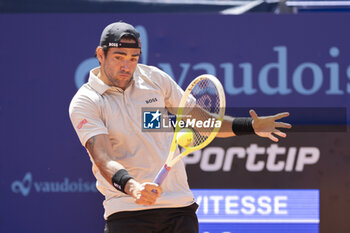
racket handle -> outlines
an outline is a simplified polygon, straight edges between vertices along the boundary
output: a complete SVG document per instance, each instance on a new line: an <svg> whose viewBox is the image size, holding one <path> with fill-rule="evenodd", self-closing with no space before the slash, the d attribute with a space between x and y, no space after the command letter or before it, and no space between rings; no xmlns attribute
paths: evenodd
<svg viewBox="0 0 350 233"><path fill-rule="evenodd" d="M159 184L157 185L161 185L165 179L169 172L171 168L172 167L169 167L165 165L164 165L160 171L159 172L154 181L154 183Z"/></svg>

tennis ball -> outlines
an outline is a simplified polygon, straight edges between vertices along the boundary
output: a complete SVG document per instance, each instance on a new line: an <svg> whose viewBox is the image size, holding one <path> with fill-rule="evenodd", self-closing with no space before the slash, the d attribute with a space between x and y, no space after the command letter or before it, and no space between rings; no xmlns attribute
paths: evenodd
<svg viewBox="0 0 350 233"><path fill-rule="evenodd" d="M181 129L177 134L176 138L177 144L181 146L182 147L186 147L191 146L192 142L194 137L193 132L192 130L188 128L183 128L185 129Z"/></svg>

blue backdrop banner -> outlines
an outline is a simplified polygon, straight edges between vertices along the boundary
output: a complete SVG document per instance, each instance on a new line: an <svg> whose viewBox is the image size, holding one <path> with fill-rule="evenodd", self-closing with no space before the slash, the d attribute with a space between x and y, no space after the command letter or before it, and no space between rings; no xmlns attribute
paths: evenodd
<svg viewBox="0 0 350 233"><path fill-rule="evenodd" d="M81 145L68 117L68 106L77 89L87 80L89 70L99 65L94 56L103 28L110 23L123 20L136 26L142 37L142 54L139 62L159 67L171 75L178 84L184 88L197 76L204 73L216 75L224 85L228 108L244 107L277 108L287 112L289 108L303 108L308 118L308 122L303 122L303 118L290 116L287 121L308 124L310 117L319 117L312 114L314 109L338 109L344 124L350 122L350 33L345 22L350 22L349 14L325 15L252 15L232 16L197 14L0 14L0 63L1 73L0 98L0 152L1 156L0 171L0 232L52 233L73 232L102 232L104 226L102 202L104 197L96 191L89 158L86 151ZM349 137L345 130L335 135L324 131L311 137L308 133L295 134L292 140L285 139L276 145L263 145L274 163L267 162L268 176L277 174L274 169L286 173L276 184L271 180L248 179L253 171L259 167L259 163L246 165L249 172L238 174L240 170L230 169L225 165L216 168L210 159L210 150L203 154L204 162L196 161L189 178L192 186L201 189L216 188L238 189L247 187L254 191L245 190L246 194L257 199L260 194L272 199L276 191L262 194L255 189L278 189L289 197L309 191L290 191L282 189L317 189L326 199L320 205L330 201L340 208L349 209L348 192L338 191L349 186L349 177L338 173L325 181L323 174L346 170L350 162L347 156L350 151L344 139ZM335 227L332 210L320 210L320 227L327 232L345 232L348 222L345 217L340 216ZM239 146L237 154L230 151L226 154L249 157L249 148L260 150L255 138L242 138L248 142L243 144L248 147L242 149L235 139L217 145L218 157L223 149ZM218 170L225 179L217 184L214 179L203 182L200 169ZM279 164L273 151L288 148L289 158ZM331 170L309 169L320 161L326 165L336 161ZM230 179L237 174L244 182L241 186ZM316 212L312 212L310 219L319 219ZM213 232L210 223L202 223L207 226L208 232ZM294 165L295 154L301 162ZM299 148L297 152L293 144L297 140ZM285 211L282 198L280 211ZM209 204L210 211L215 211L215 206ZM304 177L316 177L302 182ZM205 208L202 198L201 211ZM316 195L317 191L311 191L312 195ZM332 111L326 111L332 117ZM222 232L230 231L226 227ZM326 114L322 119L329 119Z"/></svg>

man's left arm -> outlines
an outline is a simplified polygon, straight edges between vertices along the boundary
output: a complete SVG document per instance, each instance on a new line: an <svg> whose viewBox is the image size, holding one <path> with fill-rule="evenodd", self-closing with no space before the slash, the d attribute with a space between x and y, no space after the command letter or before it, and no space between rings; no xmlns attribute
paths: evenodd
<svg viewBox="0 0 350 233"><path fill-rule="evenodd" d="M228 116L225 116L221 127L217 137L228 137L240 135L251 134L255 134L261 137L265 137L277 143L279 139L275 136L285 138L287 134L279 130L281 128L286 129L290 129L292 126L288 123L277 121L281 119L289 116L288 112L279 113L275 115L269 116L258 116L254 110L249 111L251 118L236 118Z"/></svg>
<svg viewBox="0 0 350 233"><path fill-rule="evenodd" d="M279 130L280 128L287 129L291 128L291 125L287 123L278 121L279 120L289 116L288 112L279 113L275 115L269 116L258 116L254 110L249 111L251 117L238 117L224 116L222 124L217 136L223 138L251 134L255 134L261 137L265 137L270 139L276 143L279 139L275 136L285 138L287 134ZM188 114L193 118L199 120L204 121L210 118L218 118L211 113L199 107L195 107Z"/></svg>

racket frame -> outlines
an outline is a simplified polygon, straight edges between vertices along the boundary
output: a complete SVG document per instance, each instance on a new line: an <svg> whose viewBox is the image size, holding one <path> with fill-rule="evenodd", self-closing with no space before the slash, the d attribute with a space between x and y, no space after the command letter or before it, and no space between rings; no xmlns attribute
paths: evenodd
<svg viewBox="0 0 350 233"><path fill-rule="evenodd" d="M154 183L161 184L164 180L171 168L173 166L184 157L189 154L193 152L201 149L208 145L217 135L221 127L225 112L225 108L226 104L224 91L222 85L218 79L214 76L209 74L203 74L194 79L188 86L185 91L183 96L181 99L178 110L177 109L176 120L177 122L181 121L185 105L188 100L189 96L196 84L205 79L208 79L213 82L217 90L219 97L220 104L220 108L217 120L221 122L219 127L215 127L206 140L197 146L190 147L184 147L184 151L174 158L174 155L178 145L176 141L177 134L181 129L180 124L176 124L176 125L172 142L168 156L164 166L162 167L154 181Z"/></svg>

